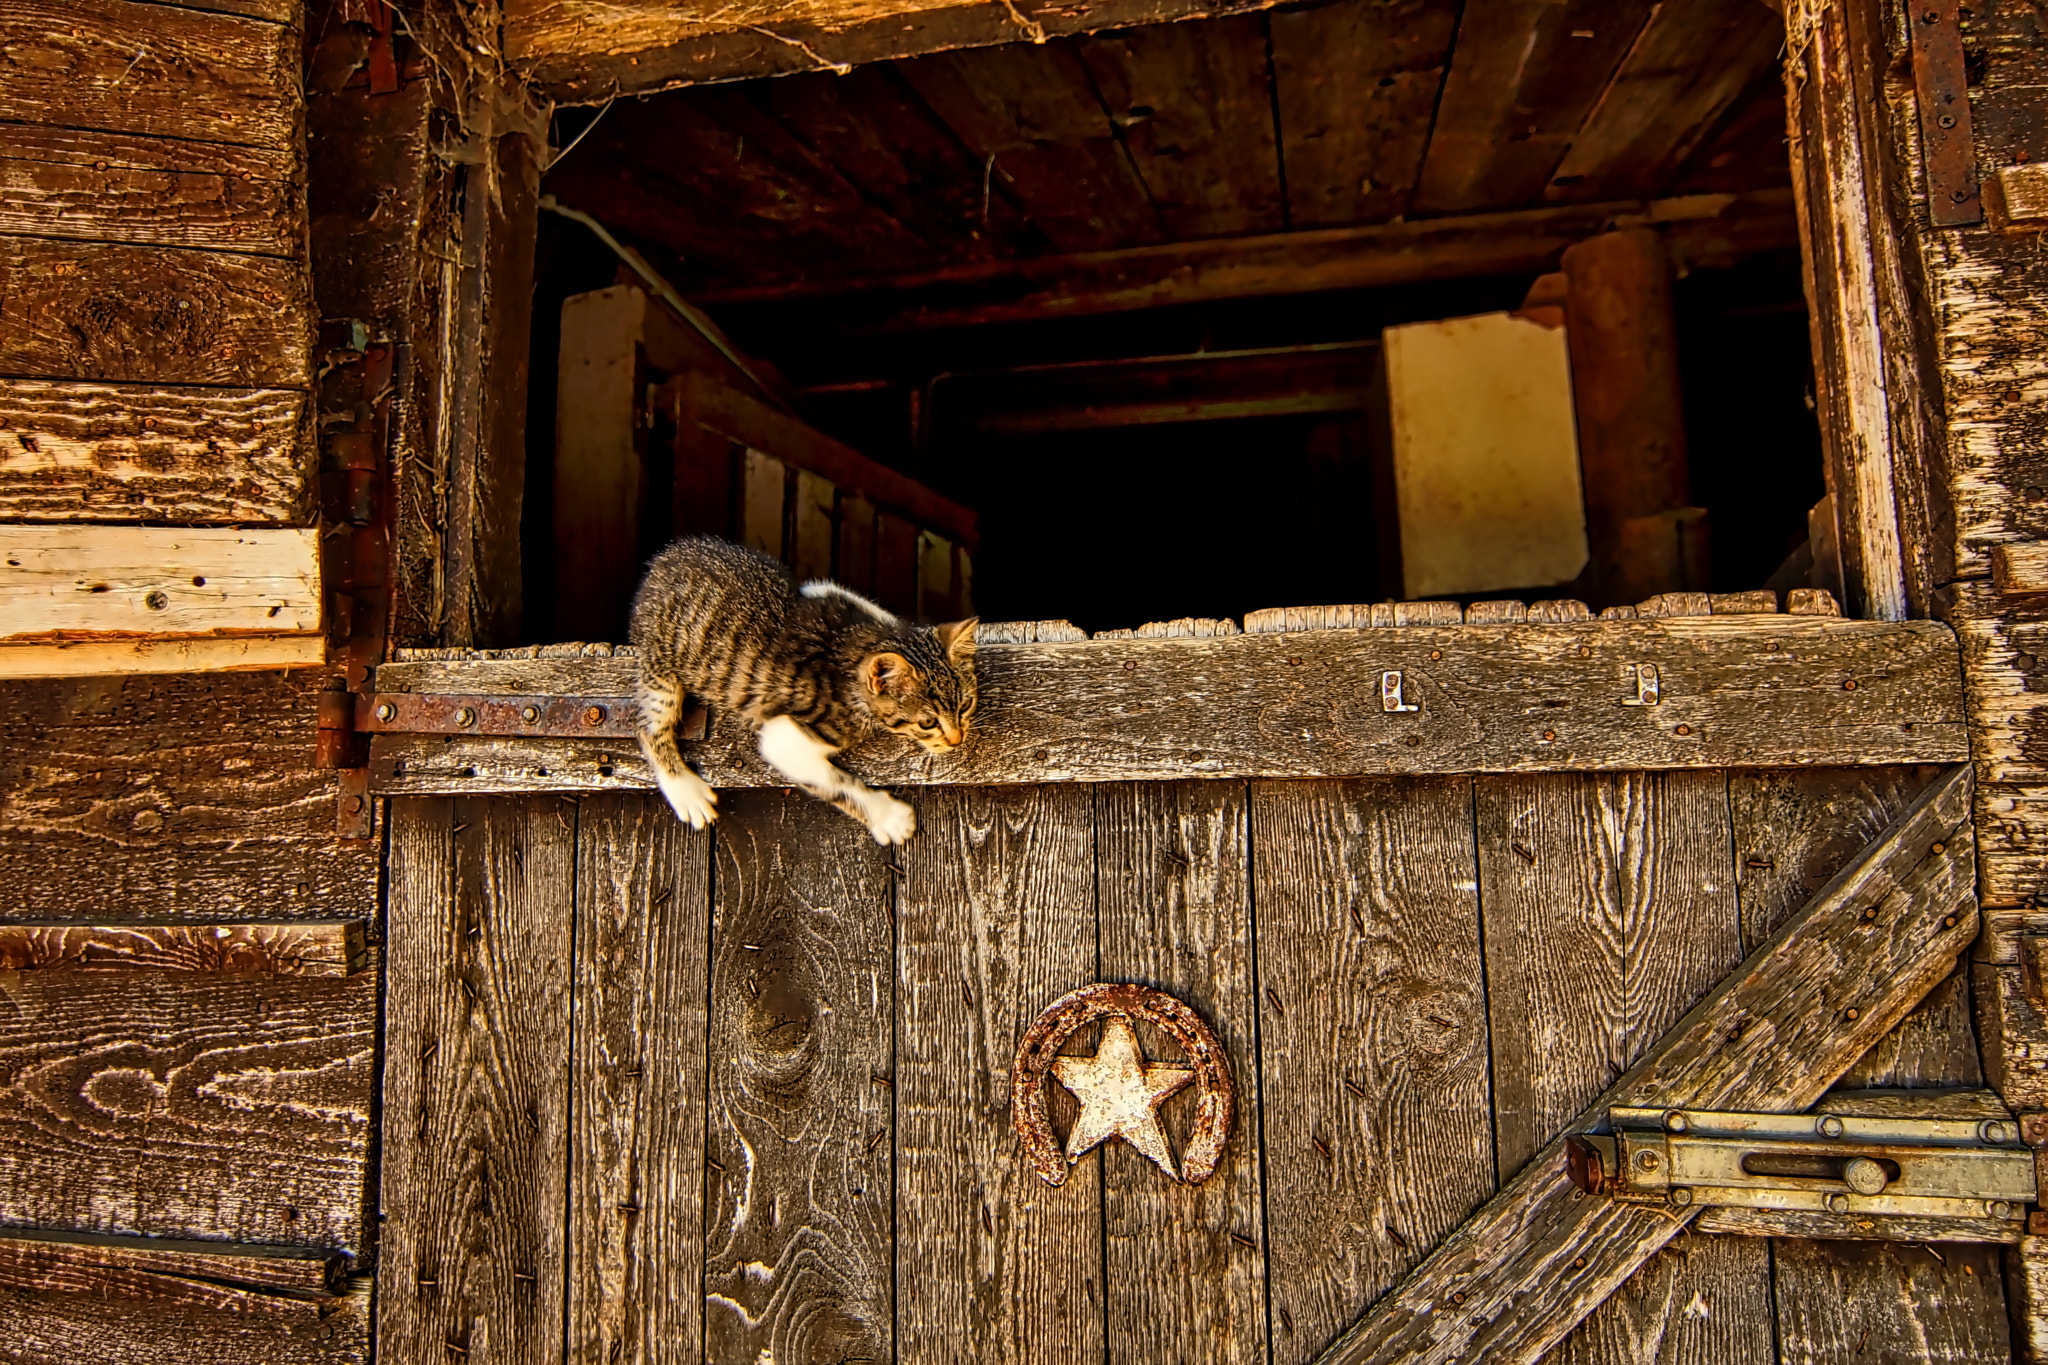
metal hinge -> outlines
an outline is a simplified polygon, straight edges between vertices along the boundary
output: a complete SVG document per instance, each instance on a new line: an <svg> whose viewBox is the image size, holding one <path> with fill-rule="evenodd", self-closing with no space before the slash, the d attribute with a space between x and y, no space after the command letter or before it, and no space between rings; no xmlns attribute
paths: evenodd
<svg viewBox="0 0 2048 1365"><path fill-rule="evenodd" d="M1578 1135L1568 1140L1567 1171L1580 1189L1622 1200L1681 1208L1727 1207L1882 1216L2022 1220L2036 1189L2034 1154L2020 1143L2019 1125L2010 1119L1926 1119L1820 1114L1757 1114L1615 1107L1608 1112L1611 1135Z"/></svg>
<svg viewBox="0 0 2048 1365"><path fill-rule="evenodd" d="M378 692L354 698L354 729L366 734L465 735L544 738L629 739L637 735L637 708L630 698L614 696L584 696ZM708 712L701 704L689 702L676 728L679 739L698 740L708 735Z"/></svg>

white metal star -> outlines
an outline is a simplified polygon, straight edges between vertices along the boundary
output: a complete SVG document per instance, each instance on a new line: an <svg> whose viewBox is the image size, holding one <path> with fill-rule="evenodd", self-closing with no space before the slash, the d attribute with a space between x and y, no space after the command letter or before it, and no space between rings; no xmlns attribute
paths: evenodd
<svg viewBox="0 0 2048 1365"><path fill-rule="evenodd" d="M1068 1138L1066 1153L1071 1162L1111 1137L1119 1136L1173 1179L1179 1178L1155 1111L1159 1104L1194 1078L1192 1068L1145 1063L1131 1020L1114 1014L1105 1021L1098 1049L1093 1057L1057 1057L1052 1064L1055 1076L1081 1103L1082 1109Z"/></svg>

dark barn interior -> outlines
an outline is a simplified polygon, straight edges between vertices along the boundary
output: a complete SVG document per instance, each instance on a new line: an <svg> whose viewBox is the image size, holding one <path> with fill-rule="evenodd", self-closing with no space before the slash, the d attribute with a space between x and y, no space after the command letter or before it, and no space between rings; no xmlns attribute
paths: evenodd
<svg viewBox="0 0 2048 1365"><path fill-rule="evenodd" d="M1655 227L1671 262L1667 333L1676 337L1681 494L1711 524L1710 559L1661 587L1720 591L1819 584L1798 554L1822 480L1778 65L1783 22L1763 4L1614 4L1596 23L1558 6L1526 25L1457 34L1457 4L1336 2L677 91L558 112L545 195L601 225L729 338L752 377L711 356L728 381L974 514L971 604L962 565L944 605L997 619L1069 618L1088 631L1179 617L1233 617L1278 603L1403 597L1376 381L1384 328L1517 309L1543 292L1568 244L1612 227ZM622 617L623 564L595 572L568 542L593 537L646 554L676 530L737 531L742 477L711 494L719 510L692 523L669 451L633 455L637 524L593 529L556 501L558 471L580 467L556 449L559 367L564 300L643 278L579 220L544 213L538 271L526 526L529 635L583 639ZM1492 595L1580 596L1597 609L1635 599L1590 569L1575 582L1493 584ZM843 528L829 558L798 566L878 587L848 562ZM1597 558L1599 478L1585 475ZM793 513L782 530L795 563Z"/></svg>

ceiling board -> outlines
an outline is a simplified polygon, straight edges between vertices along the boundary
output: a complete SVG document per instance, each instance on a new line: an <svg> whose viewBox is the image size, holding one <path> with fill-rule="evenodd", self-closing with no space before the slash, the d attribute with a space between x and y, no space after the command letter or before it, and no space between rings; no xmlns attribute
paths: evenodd
<svg viewBox="0 0 2048 1365"><path fill-rule="evenodd" d="M1344 3L1272 14L1269 20L1288 198L1293 226L1326 226L1393 218L1407 213L1430 135L1431 122L1457 23L1458 0L1401 0L1393 5Z"/></svg>
<svg viewBox="0 0 2048 1365"><path fill-rule="evenodd" d="M1751 186L1791 184L1783 80L1774 62L1724 116L1676 175L1671 190L1678 194L1736 192Z"/></svg>
<svg viewBox="0 0 2048 1365"><path fill-rule="evenodd" d="M1078 49L1141 177L1168 236L1179 238L1278 230L1286 224L1265 35L1261 16L1250 15L1207 23L1158 25L1082 40Z"/></svg>
<svg viewBox="0 0 2048 1365"><path fill-rule="evenodd" d="M1414 206L1418 211L1441 212L1517 206L1540 201L1555 169L1655 7L1642 0L1466 0Z"/></svg>
<svg viewBox="0 0 2048 1365"><path fill-rule="evenodd" d="M1003 178L1037 227L1060 250L1082 250L1158 241L1166 234L1071 40L1040 45L970 50L898 62L895 67L977 158L994 158L994 174Z"/></svg>
<svg viewBox="0 0 2048 1365"><path fill-rule="evenodd" d="M1722 0L1662 0L1554 174L1545 196L1555 201L1607 199L1649 193L1663 185L1759 75L1774 68L1785 35L1781 18L1763 5Z"/></svg>

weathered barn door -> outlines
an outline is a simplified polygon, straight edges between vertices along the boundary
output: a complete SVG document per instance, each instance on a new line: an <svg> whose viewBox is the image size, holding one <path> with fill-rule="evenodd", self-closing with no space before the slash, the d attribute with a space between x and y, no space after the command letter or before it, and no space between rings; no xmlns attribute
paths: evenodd
<svg viewBox="0 0 2048 1365"><path fill-rule="evenodd" d="M692 757L729 791L712 832L678 826L618 744L510 737L385 735L376 765L394 803L385 1107L381 1348L402 1361L449 1350L526 1360L707 1360L1312 1361L1400 1282L1427 1286L1482 1204L1533 1179L1569 1195L1552 1142L1753 953L1772 949L1774 931L1829 883L1875 841L1932 861L1950 919L1879 944L1838 1034L1803 1046L1777 1107L1802 1108L1846 1070L1841 1086L1973 1087L1982 1083L1955 960L1974 934L1967 852L1953 645L1939 628L1753 617L1118 641L986 649L983 733L951 774L901 763L921 827L898 851L749 766L743 737L716 726ZM1470 1267L1422 1319L1430 1358L1526 1359L1589 1311L1557 1359L1845 1360L1843 1342L1943 1339L1943 1360L2009 1360L1996 1246L1866 1250L1798 1237L1671 1236L1655 1214L1652 1233L1607 1231L1582 1280L1553 1275L1552 1328L1523 1330L1489 1293L1529 1298L1512 1265ZM1236 1078L1240 1120L1213 1177L1183 1186L1119 1143L1084 1158L1057 1189L1038 1179L1011 1129L1010 1065L1023 1030L1054 999L1096 980L1145 982L1181 998L1215 1027ZM385 669L387 694L619 695L625 661L529 655L426 660ZM1377 1316L1337 1350L1340 1359L1421 1359L1419 1345ZM1176 1154L1187 1141L1196 1099L1184 1090L1160 1110ZM1663 659L1658 708L1641 702L1646 660ZM1164 1035L1140 1030L1148 1058L1176 1060ZM1826 1220L1772 1230L1848 1234Z"/></svg>

